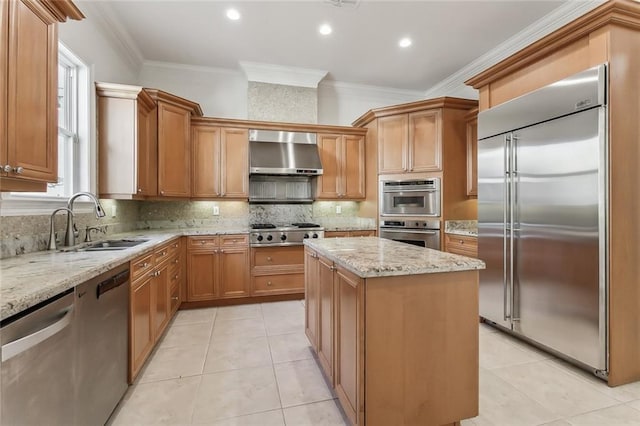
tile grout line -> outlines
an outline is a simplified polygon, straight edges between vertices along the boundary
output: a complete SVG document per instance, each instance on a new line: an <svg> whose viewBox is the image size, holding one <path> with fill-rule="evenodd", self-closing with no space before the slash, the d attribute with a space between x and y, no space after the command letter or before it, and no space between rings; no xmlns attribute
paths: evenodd
<svg viewBox="0 0 640 426"><path fill-rule="evenodd" d="M266 332L266 324L265 326L265 334L267 334L266 338L269 349L269 354L271 361L271 365L278 398L280 406L280 409L284 426L286 426L286 420L280 392L280 388L277 376L275 369L275 364L273 360L273 356L271 348L271 343L268 335ZM264 313L263 308L261 303L260 305L260 311L262 315L263 323L264 325Z"/></svg>

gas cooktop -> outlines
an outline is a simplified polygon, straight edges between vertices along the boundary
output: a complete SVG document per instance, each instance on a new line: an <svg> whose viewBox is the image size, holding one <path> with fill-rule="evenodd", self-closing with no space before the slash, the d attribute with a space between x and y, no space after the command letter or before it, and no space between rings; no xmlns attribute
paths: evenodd
<svg viewBox="0 0 640 426"><path fill-rule="evenodd" d="M250 244L252 247L265 246L279 246L302 245L304 239L311 238L324 238L324 229L319 224L300 222L279 226L264 223L251 225L252 231L250 234Z"/></svg>

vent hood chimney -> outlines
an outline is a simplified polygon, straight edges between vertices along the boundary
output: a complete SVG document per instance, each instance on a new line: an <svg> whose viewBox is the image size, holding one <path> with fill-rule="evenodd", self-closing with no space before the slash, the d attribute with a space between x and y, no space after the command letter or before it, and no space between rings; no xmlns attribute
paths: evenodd
<svg viewBox="0 0 640 426"><path fill-rule="evenodd" d="M311 176L321 175L323 171L316 142L316 133L311 133L265 130L249 130L250 175L288 175Z"/></svg>

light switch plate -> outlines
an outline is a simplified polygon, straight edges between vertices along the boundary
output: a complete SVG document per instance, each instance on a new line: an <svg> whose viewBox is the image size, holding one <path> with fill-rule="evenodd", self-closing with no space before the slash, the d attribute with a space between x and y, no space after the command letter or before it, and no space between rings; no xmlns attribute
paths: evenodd
<svg viewBox="0 0 640 426"><path fill-rule="evenodd" d="M112 205L111 208L111 216L112 218L116 217L117 210L117 206L116 205Z"/></svg>
<svg viewBox="0 0 640 426"><path fill-rule="evenodd" d="M216 216L220 214L219 207L219 206L215 205L217 206L213 206L213 215Z"/></svg>
<svg viewBox="0 0 640 426"><path fill-rule="evenodd" d="M339 205L337 205L336 208L336 214L341 214L342 210L341 206Z"/></svg>

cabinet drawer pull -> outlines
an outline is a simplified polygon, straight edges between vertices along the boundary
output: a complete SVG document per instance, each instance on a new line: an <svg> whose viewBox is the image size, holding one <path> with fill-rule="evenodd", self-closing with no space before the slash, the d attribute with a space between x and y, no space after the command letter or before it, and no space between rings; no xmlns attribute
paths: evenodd
<svg viewBox="0 0 640 426"><path fill-rule="evenodd" d="M174 249L175 248L178 248L179 244L177 243L173 244Z"/></svg>
<svg viewBox="0 0 640 426"><path fill-rule="evenodd" d="M176 265L179 261L179 260L177 257L174 261L175 264L176 262Z"/></svg>
<svg viewBox="0 0 640 426"><path fill-rule="evenodd" d="M19 167L14 167L13 169L14 173L18 174L22 174L24 170L25 169L21 166L17 166Z"/></svg>
<svg viewBox="0 0 640 426"><path fill-rule="evenodd" d="M160 255L163 256L167 254L166 250L163 250Z"/></svg>
<svg viewBox="0 0 640 426"><path fill-rule="evenodd" d="M139 262L138 267L145 268L149 265L148 262L143 262L145 263L140 263Z"/></svg>
<svg viewBox="0 0 640 426"><path fill-rule="evenodd" d="M270 281L268 281L267 284L267 286L272 286L272 282Z"/></svg>
<svg viewBox="0 0 640 426"><path fill-rule="evenodd" d="M332 265L331 267L330 265L330 270L333 271L335 271L337 268L336 267Z"/></svg>
<svg viewBox="0 0 640 426"><path fill-rule="evenodd" d="M177 301L179 298L176 296L172 297L171 296L171 300Z"/></svg>
<svg viewBox="0 0 640 426"><path fill-rule="evenodd" d="M179 278L179 274L176 274L174 277L174 279L178 279Z"/></svg>
<svg viewBox="0 0 640 426"><path fill-rule="evenodd" d="M12 167L8 164L3 166L2 167L2 171L6 172L4 173L9 173L12 169Z"/></svg>
<svg viewBox="0 0 640 426"><path fill-rule="evenodd" d="M269 256L265 259L270 262L272 261L272 257Z"/></svg>
<svg viewBox="0 0 640 426"><path fill-rule="evenodd" d="M222 249L221 248L220 253L224 253L224 249Z"/></svg>
<svg viewBox="0 0 640 426"><path fill-rule="evenodd" d="M207 243L206 242L205 240L201 240L201 244L203 245Z"/></svg>

